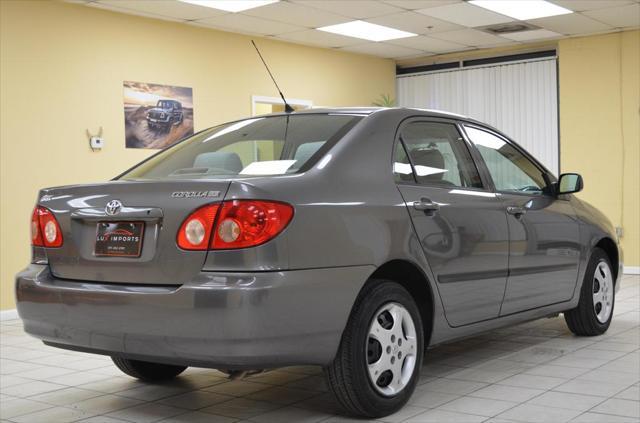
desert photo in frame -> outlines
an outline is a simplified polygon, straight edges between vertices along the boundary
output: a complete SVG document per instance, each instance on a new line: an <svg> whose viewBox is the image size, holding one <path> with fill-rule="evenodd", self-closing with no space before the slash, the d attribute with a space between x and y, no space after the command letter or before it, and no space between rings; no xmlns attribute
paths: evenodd
<svg viewBox="0 0 640 423"><path fill-rule="evenodd" d="M194 133L193 110L193 88L129 81L123 81L124 95L125 135L126 148L162 149Z"/></svg>

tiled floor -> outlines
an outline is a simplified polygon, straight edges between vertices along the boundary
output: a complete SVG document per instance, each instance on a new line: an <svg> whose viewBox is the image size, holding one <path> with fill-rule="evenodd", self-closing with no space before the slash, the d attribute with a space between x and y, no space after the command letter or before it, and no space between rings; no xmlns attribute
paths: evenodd
<svg viewBox="0 0 640 423"><path fill-rule="evenodd" d="M427 353L420 384L408 405L398 413L381 420L388 422L588 422L607 423L640 421L640 276L626 276L617 298L614 321L606 335L595 338L577 338L569 332L562 317L541 320L484 334L474 338L436 348ZM338 415L338 409L326 390L319 368L311 367L287 368L252 377L243 381L229 382L216 370L190 369L172 384L161 386L146 385L124 376L112 365L109 358L53 349L23 334L20 321L6 321L1 324L1 372L0 417L2 421L48 423L79 421L96 423L137 422L231 422L242 420L258 423L281 422L336 422L349 420Z"/></svg>

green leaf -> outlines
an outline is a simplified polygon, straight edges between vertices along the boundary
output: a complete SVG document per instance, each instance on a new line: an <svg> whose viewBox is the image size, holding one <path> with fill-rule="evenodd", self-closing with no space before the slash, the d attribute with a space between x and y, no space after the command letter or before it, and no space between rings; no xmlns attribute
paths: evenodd
<svg viewBox="0 0 640 423"><path fill-rule="evenodd" d="M395 105L395 99L391 98L391 96L387 94L381 94L379 98L372 103L373 106L380 107L394 107Z"/></svg>

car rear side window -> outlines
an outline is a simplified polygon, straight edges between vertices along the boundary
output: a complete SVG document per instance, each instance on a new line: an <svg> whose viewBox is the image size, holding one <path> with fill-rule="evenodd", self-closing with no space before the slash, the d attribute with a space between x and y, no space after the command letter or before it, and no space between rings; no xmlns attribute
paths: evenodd
<svg viewBox="0 0 640 423"><path fill-rule="evenodd" d="M339 114L306 114L262 117L239 121L212 128L199 133L165 150L122 175L119 179L192 179L196 178L209 179L226 178L235 176L276 175L296 173L312 165L362 117L353 115Z"/></svg>
<svg viewBox="0 0 640 423"><path fill-rule="evenodd" d="M469 138L476 147L482 157L493 180L496 190L500 191L533 194L543 194L546 184L542 170L513 146L501 138L486 131L468 126L463 127Z"/></svg>
<svg viewBox="0 0 640 423"><path fill-rule="evenodd" d="M403 127L398 145L405 148L396 148L394 160L394 174L397 182L416 180L419 184L449 187L482 188L481 178L465 143L454 124L435 122L412 122Z"/></svg>

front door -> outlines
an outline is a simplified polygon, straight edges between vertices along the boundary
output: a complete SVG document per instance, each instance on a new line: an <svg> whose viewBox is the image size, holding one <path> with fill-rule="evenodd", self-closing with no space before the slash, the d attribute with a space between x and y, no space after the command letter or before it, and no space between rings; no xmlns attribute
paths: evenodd
<svg viewBox="0 0 640 423"><path fill-rule="evenodd" d="M573 208L567 200L555 197L548 189L549 181L544 175L545 171L509 142L493 133L476 127L465 126L466 133L479 152L490 175L507 214L510 236L509 275L501 315L505 315L569 300L571 300L577 280L579 258L579 228Z"/></svg>
<svg viewBox="0 0 640 423"><path fill-rule="evenodd" d="M455 124L444 121L413 120L403 125L395 148L394 174L422 247L435 278L437 287L443 303L447 320L454 327L498 317L506 283L508 264L508 226L503 204L495 194L485 189L469 152L466 142L461 136Z"/></svg>

